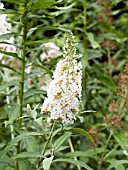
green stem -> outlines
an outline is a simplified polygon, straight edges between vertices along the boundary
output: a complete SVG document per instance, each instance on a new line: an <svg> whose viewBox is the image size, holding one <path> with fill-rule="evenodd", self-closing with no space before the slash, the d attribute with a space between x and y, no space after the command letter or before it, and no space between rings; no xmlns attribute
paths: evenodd
<svg viewBox="0 0 128 170"><path fill-rule="evenodd" d="M86 95L87 97L86 92L87 94L86 89L86 64L85 63L87 63L87 43L86 39L87 41L86 32L86 7L87 5L86 0L83 0L83 4L84 14L83 26L84 25L83 27L84 35L83 34L84 39L83 40L84 52L82 60L83 66L83 72L82 85L82 89L83 87L82 91L82 95L83 107L83 111L85 109L86 99ZM86 59L86 62L85 61Z"/></svg>
<svg viewBox="0 0 128 170"><path fill-rule="evenodd" d="M7 104L10 104L9 91L9 87L7 87L7 94L6 98ZM14 129L13 125L10 125L11 135L11 139L14 139Z"/></svg>
<svg viewBox="0 0 128 170"><path fill-rule="evenodd" d="M28 11L27 8L28 0L26 0L24 4L24 12L22 20L23 18L23 34L22 49L22 56L21 71L21 76L20 85L21 83L20 90L20 98L19 96L20 104L19 119L19 128L20 130L22 126L22 122L23 108L23 102L24 90L25 74L25 65L26 61L25 60L27 51L26 47L27 35L27 15ZM17 153L20 153L20 142L18 142L17 151ZM16 165L16 169L18 170L19 169L18 166L18 162Z"/></svg>
<svg viewBox="0 0 128 170"><path fill-rule="evenodd" d="M46 151L48 145L50 141L55 127L56 121L54 121L54 123L52 127L51 131L48 138L47 139L47 140L41 153L41 155L44 155ZM37 167L39 170L40 165L43 160L43 158L40 158L38 163Z"/></svg>
<svg viewBox="0 0 128 170"><path fill-rule="evenodd" d="M107 51L108 63L109 74L111 77L112 73L112 63L110 50L107 48Z"/></svg>
<svg viewBox="0 0 128 170"><path fill-rule="evenodd" d="M110 131L110 133L106 142L103 154L102 153L101 159L99 163L98 169L96 170L100 170L103 163L104 157L106 153L106 150L108 146L108 144L113 134L113 131Z"/></svg>
<svg viewBox="0 0 128 170"><path fill-rule="evenodd" d="M72 152L74 152L74 149L71 139L68 140L71 151ZM81 168L78 164L77 166L78 170L81 170ZM74 160L77 160L77 157L74 156Z"/></svg>
<svg viewBox="0 0 128 170"><path fill-rule="evenodd" d="M83 22L84 26L83 30L84 28L84 45L86 50L86 7L87 5L86 0L84 0L83 4L84 12L84 21Z"/></svg>
<svg viewBox="0 0 128 170"><path fill-rule="evenodd" d="M25 9L23 17L23 40L22 44L23 48L22 55L22 64L21 75L21 79L20 84L21 82L20 95L20 105L19 120L19 129L20 129L22 125L22 121L23 107L23 102L24 88L25 72L25 59L27 51L26 48L27 32L27 15L28 11L27 10L27 6L28 0L25 1L24 9Z"/></svg>

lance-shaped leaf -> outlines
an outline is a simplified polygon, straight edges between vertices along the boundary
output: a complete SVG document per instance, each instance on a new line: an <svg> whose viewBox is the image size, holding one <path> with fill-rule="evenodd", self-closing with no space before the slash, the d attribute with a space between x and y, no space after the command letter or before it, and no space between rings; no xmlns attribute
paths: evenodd
<svg viewBox="0 0 128 170"><path fill-rule="evenodd" d="M88 139L95 145L95 143L93 139L88 133L88 131L87 133L84 129L78 128L74 128L70 130L74 133L80 134L84 136Z"/></svg>
<svg viewBox="0 0 128 170"><path fill-rule="evenodd" d="M33 4L31 8L31 11L37 11L43 9L49 8L53 7L55 0L36 0Z"/></svg>
<svg viewBox="0 0 128 170"><path fill-rule="evenodd" d="M67 132L64 134L59 138L55 141L54 145L54 149L57 150L67 139L71 136L71 132Z"/></svg>
<svg viewBox="0 0 128 170"><path fill-rule="evenodd" d="M27 138L29 136L35 136L44 135L42 133L32 132L27 132L29 133L24 133L18 136L11 140L3 150L3 151L0 152L0 157L1 157L6 153L18 142L23 139Z"/></svg>
<svg viewBox="0 0 128 170"><path fill-rule="evenodd" d="M18 114L20 109L20 105L18 104L10 104L8 105L7 105L6 109L5 109L8 114L9 120L4 121L5 125L6 128L8 126L6 125L13 124L14 121L18 118Z"/></svg>
<svg viewBox="0 0 128 170"><path fill-rule="evenodd" d="M95 170L90 167L84 162L72 159L59 158L59 159L54 160L53 163L56 162L64 162L74 164L74 165L82 167L86 169L87 170Z"/></svg>
<svg viewBox="0 0 128 170"><path fill-rule="evenodd" d="M14 79L15 80L12 80L1 85L0 86L0 91L2 91L6 89L7 87L14 86L19 86L20 85L19 81Z"/></svg>
<svg viewBox="0 0 128 170"><path fill-rule="evenodd" d="M8 56L11 56L20 60L23 60L19 57L18 57L17 53L8 52L1 50L0 49L0 53L4 54Z"/></svg>
<svg viewBox="0 0 128 170"><path fill-rule="evenodd" d="M11 70L18 74L20 74L20 73L11 67L5 64L1 64L0 62L0 67L3 67Z"/></svg>

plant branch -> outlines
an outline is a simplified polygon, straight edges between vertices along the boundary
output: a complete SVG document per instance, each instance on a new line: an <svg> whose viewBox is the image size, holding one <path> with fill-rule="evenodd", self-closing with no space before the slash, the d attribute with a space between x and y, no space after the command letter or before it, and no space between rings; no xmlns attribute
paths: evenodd
<svg viewBox="0 0 128 170"><path fill-rule="evenodd" d="M26 61L25 60L27 51L26 47L27 35L27 24L28 26L27 20L27 16L28 12L27 8L28 0L26 0L24 4L24 13L22 19L23 29L23 33L22 48L22 54L21 63L22 61L21 66L21 72L20 87L20 94L19 98L20 104L19 119L19 124L18 126L20 130L22 126L22 122L23 108L23 102L24 90L25 74L25 65ZM20 142L18 142L17 151L17 153L20 153ZM16 166L16 170L18 170L19 169L18 164L17 162Z"/></svg>
<svg viewBox="0 0 128 170"><path fill-rule="evenodd" d="M100 170L103 163L104 157L106 153L106 150L108 146L108 144L113 134L113 131L110 131L110 133L106 142L103 154L102 153L101 159L99 163L98 169L96 170Z"/></svg>
<svg viewBox="0 0 128 170"><path fill-rule="evenodd" d="M28 0L26 0L25 3L24 8L23 23L23 40L22 44L23 48L22 55L22 66L21 73L21 77L20 84L21 82L20 93L20 105L19 120L19 129L21 128L22 124L22 117L21 119L23 112L23 103L24 87L25 71L25 62L26 64L25 59L27 51L26 48L27 32L27 15L28 11L27 10L27 6Z"/></svg>
<svg viewBox="0 0 128 170"><path fill-rule="evenodd" d="M74 149L71 139L68 140L71 151L72 152L74 152ZM80 166L78 164L77 166L78 170L81 170ZM74 156L74 160L77 160L77 157Z"/></svg>
<svg viewBox="0 0 128 170"><path fill-rule="evenodd" d="M43 156L45 154L47 147L50 141L55 127L56 123L56 121L54 121L51 131L48 138L47 139L47 140L41 153ZM37 168L39 168L41 163L43 160L43 158L40 158L38 163Z"/></svg>
<svg viewBox="0 0 128 170"><path fill-rule="evenodd" d="M10 125L11 135L11 139L14 139L14 128L12 124ZM10 104L9 91L9 87L7 87L7 94L6 98L7 104Z"/></svg>
<svg viewBox="0 0 128 170"><path fill-rule="evenodd" d="M85 50L84 55L82 59L83 63L82 61L83 65L83 71L82 86L82 96L83 106L83 110L85 108L87 92L86 91L86 65L84 64L85 62L85 57L87 61L87 43L86 38L87 40L86 31L86 8L87 4L86 0L83 0L83 5L84 13L83 26L84 24L83 29L84 33L83 37L85 38L83 38L84 44L83 42L84 46L84 52Z"/></svg>

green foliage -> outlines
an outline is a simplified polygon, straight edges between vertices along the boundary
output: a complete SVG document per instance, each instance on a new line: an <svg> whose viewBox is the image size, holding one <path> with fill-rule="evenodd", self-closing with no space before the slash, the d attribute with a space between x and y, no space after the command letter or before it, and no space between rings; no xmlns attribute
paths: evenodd
<svg viewBox="0 0 128 170"><path fill-rule="evenodd" d="M16 137L10 141L4 149L4 150L0 152L0 158L2 156L10 150L15 144L21 140L30 136L43 135L41 133L33 132L26 132L28 133L24 133Z"/></svg>
<svg viewBox="0 0 128 170"><path fill-rule="evenodd" d="M128 31L127 27L128 23L128 15L127 13L128 5L127 1L115 0L90 1L82 0L25 0L3 0L5 10L0 8L0 15L5 14L7 15L6 21L12 25L12 30L8 29L3 35L0 30L0 126L0 170L33 170L37 169L42 170L63 170L67 169L80 170L84 169L91 170L125 170L128 166L127 155L128 157L128 142L127 135L128 112L127 91L124 98L121 92L128 88L127 73L126 65L128 61ZM63 56L54 57L52 52L52 59L47 58L49 53L48 49L44 43L54 42L59 48L62 53L66 35L68 30L71 30L74 34L78 43L77 48L79 53L83 55L81 61L83 66L82 99L83 104L82 109L78 116L79 120L76 120L72 126L66 126L60 123L60 121L47 122L47 114L40 114L40 108L44 100L47 96L47 89L53 75L57 63ZM7 46L12 45L16 48L15 52L9 51ZM41 54L46 54L46 59L41 58ZM11 43L9 41L13 37L15 42ZM52 46L49 50L55 50Z"/></svg>
<svg viewBox="0 0 128 170"><path fill-rule="evenodd" d="M48 1L42 0L35 0L33 4L32 5L31 10L35 12L35 11L47 8L53 7L53 5L55 1L56 0L46 0Z"/></svg>
<svg viewBox="0 0 128 170"><path fill-rule="evenodd" d="M68 132L66 133L56 140L53 147L54 147L55 151L59 149L59 148L64 142L66 140L72 135L70 134L72 133Z"/></svg>
<svg viewBox="0 0 128 170"><path fill-rule="evenodd" d="M88 170L94 170L91 168L85 163L84 162L71 159L60 158L53 161L54 162L64 162L71 163L77 166L78 165Z"/></svg>

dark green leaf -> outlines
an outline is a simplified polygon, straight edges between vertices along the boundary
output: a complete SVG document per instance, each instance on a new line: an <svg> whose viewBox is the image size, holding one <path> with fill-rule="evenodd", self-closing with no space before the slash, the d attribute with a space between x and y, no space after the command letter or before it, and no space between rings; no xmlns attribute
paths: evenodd
<svg viewBox="0 0 128 170"><path fill-rule="evenodd" d="M45 157L42 155L37 153L29 152L22 152L20 153L15 155L11 157L11 159L15 159L24 158L34 158Z"/></svg>
<svg viewBox="0 0 128 170"><path fill-rule="evenodd" d="M60 34L59 32L57 35L56 35L51 39L46 39L34 41L27 42L26 44L31 45L40 45L44 43L56 41L54 40L57 39Z"/></svg>
<svg viewBox="0 0 128 170"><path fill-rule="evenodd" d="M49 74L52 76L53 74L51 70L50 70L46 67L42 65L38 64L32 64L35 66L43 69Z"/></svg>
<svg viewBox="0 0 128 170"><path fill-rule="evenodd" d="M33 4L31 8L31 10L36 11L47 8L49 8L53 7L55 1L53 0L46 0L48 1L44 0L36 0Z"/></svg>
<svg viewBox="0 0 128 170"><path fill-rule="evenodd" d="M32 167L31 163L27 160L25 159L26 160L18 159L17 162L18 162L19 170L34 170Z"/></svg>
<svg viewBox="0 0 128 170"><path fill-rule="evenodd" d="M79 165L80 166L88 170L95 170L90 167L84 162L72 159L67 159L63 158L65 159L61 158L59 159L57 159L53 161L53 163L56 162L64 162L73 164L77 166Z"/></svg>
<svg viewBox="0 0 128 170"><path fill-rule="evenodd" d="M18 117L19 112L20 108L20 105L18 104L11 104L7 105L7 106L5 110L7 111L9 118L9 120L4 122L5 123L5 127L10 124L14 124L13 123Z"/></svg>
<svg viewBox="0 0 128 170"><path fill-rule="evenodd" d="M90 42L92 47L95 49L95 48L99 48L100 46L98 42L96 40L95 42L94 36L91 32L90 33L86 33L87 36Z"/></svg>
<svg viewBox="0 0 128 170"><path fill-rule="evenodd" d="M0 9L0 14L21 14L19 12L14 10L8 9Z"/></svg>
<svg viewBox="0 0 128 170"><path fill-rule="evenodd" d="M71 136L71 132L67 132L64 134L59 138L55 141L54 145L54 149L57 150L65 141L66 140Z"/></svg>
<svg viewBox="0 0 128 170"><path fill-rule="evenodd" d="M16 35L18 34L16 33L8 33L6 34L0 35L0 41L7 40Z"/></svg>
<svg viewBox="0 0 128 170"><path fill-rule="evenodd" d="M6 147L5 147L3 151L0 152L0 158L2 156L10 150L15 144L21 140L30 136L35 136L44 135L42 133L32 132L27 132L29 133L25 133L20 135L16 137L8 143Z"/></svg>
<svg viewBox="0 0 128 170"><path fill-rule="evenodd" d="M20 60L23 60L19 57L18 57L17 53L8 52L0 50L0 53L10 56L11 56Z"/></svg>
<svg viewBox="0 0 128 170"><path fill-rule="evenodd" d="M128 137L121 133L118 133L113 135L115 139L121 147L122 149L126 149L126 146L128 146Z"/></svg>
<svg viewBox="0 0 128 170"><path fill-rule="evenodd" d="M29 136L31 137L28 137L24 139L23 140L24 143L26 148L27 152L39 153L39 148L37 142L33 136Z"/></svg>
<svg viewBox="0 0 128 170"><path fill-rule="evenodd" d="M3 67L11 70L18 74L20 74L20 73L11 67L7 65L3 64L0 63L0 67Z"/></svg>
<svg viewBox="0 0 128 170"><path fill-rule="evenodd" d="M42 90L32 89L28 90L28 91L24 93L24 99L25 99L34 95L41 95L39 94L43 95L41 94L46 94L46 92Z"/></svg>
<svg viewBox="0 0 128 170"><path fill-rule="evenodd" d="M86 137L95 145L95 143L93 139L89 134L87 134L89 133L84 130L79 128L74 128L70 130L74 133L77 133L85 136Z"/></svg>
<svg viewBox="0 0 128 170"><path fill-rule="evenodd" d="M103 152L104 150L104 148L95 148L95 150L93 149L89 149L85 151L76 151L68 153L67 153L63 156L68 157L73 157L71 158L78 157L92 157L92 158L96 155Z"/></svg>
<svg viewBox="0 0 128 170"><path fill-rule="evenodd" d="M108 170L109 170L116 167L117 166L123 164L128 164L128 160L118 160L116 161L110 165L107 169Z"/></svg>
<svg viewBox="0 0 128 170"><path fill-rule="evenodd" d="M23 3L26 1L24 0L2 0L4 1L12 3L19 3L17 4Z"/></svg>
<svg viewBox="0 0 128 170"><path fill-rule="evenodd" d="M19 86L20 85L19 80L14 80L16 79L12 80L8 82L1 85L0 86L0 91L2 91L6 89L7 87L14 86Z"/></svg>

